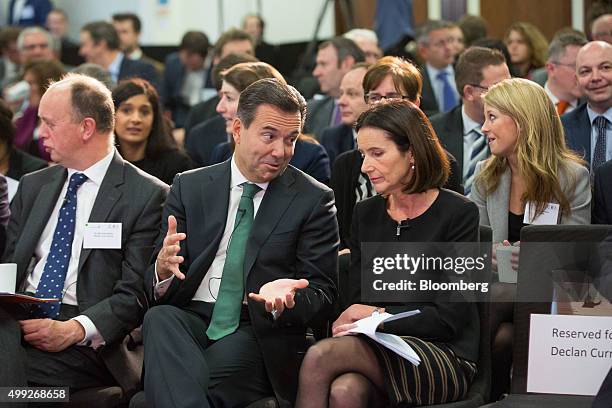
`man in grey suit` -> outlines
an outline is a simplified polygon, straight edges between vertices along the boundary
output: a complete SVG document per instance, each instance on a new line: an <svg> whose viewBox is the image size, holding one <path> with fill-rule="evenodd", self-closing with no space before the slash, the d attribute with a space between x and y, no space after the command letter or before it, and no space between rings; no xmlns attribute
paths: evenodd
<svg viewBox="0 0 612 408"><path fill-rule="evenodd" d="M156 305L147 312L143 327L145 350L144 388L148 406L167 407L192 406L244 406L268 396L274 396L282 408L292 406L296 394L298 373L302 354L306 349L305 328L321 326L330 317L337 294L336 286L338 233L332 190L288 164L292 157L296 140L301 131L306 111L304 98L293 88L274 79L263 79L252 84L242 92L232 128L235 145L234 157L224 163L187 172L176 177L164 209L162 221L163 242L158 243L157 263L149 269L146 284L151 299Z"/></svg>
<svg viewBox="0 0 612 408"><path fill-rule="evenodd" d="M461 170L466 196L470 192L477 162L488 157L489 151L485 136L480 129L485 120L482 96L490 86L510 77L509 70L502 53L496 50L480 47L469 47L460 57L455 68L457 89L461 95L462 103L448 112L437 114L431 117L431 123L437 135L444 146L456 159Z"/></svg>
<svg viewBox="0 0 612 408"><path fill-rule="evenodd" d="M316 65L313 71L313 75L319 83L320 90L325 96L321 98L314 98L308 102L308 115L304 128L304 133L312 134L319 140L323 129L332 126L338 126L341 122L341 115L338 103L340 95L340 84L343 77L351 68L354 64L365 61L365 56L362 50L352 40L342 37L334 37L333 39L323 42L319 47L316 59Z"/></svg>
<svg viewBox="0 0 612 408"><path fill-rule="evenodd" d="M142 281L159 229L159 221L168 186L124 161L113 147L114 109L110 91L100 81L81 75L72 74L51 85L42 98L39 109L41 123L40 136L51 157L58 165L23 176L12 204L7 247L2 260L17 263L17 291L31 292L35 297L61 299L48 306L0 307L0 342L3 347L0 380L1 385L24 385L30 383L69 387L77 389L120 384L126 392L136 389L138 373L117 365L123 340L141 321L147 306Z"/></svg>

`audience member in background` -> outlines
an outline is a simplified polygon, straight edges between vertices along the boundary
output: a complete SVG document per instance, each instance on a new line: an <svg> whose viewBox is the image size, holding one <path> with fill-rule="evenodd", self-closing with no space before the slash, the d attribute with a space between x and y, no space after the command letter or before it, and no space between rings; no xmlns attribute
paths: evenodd
<svg viewBox="0 0 612 408"><path fill-rule="evenodd" d="M480 39L486 38L488 30L487 26L487 22L482 17L473 15L464 15L459 19L458 24L463 33L465 46L467 48L473 45L474 42Z"/></svg>
<svg viewBox="0 0 612 408"><path fill-rule="evenodd" d="M515 22L509 28L506 33L504 40L510 54L510 60L517 72L517 75L524 78L531 79L532 71L542 67L546 64L548 43L545 37L536 26L526 22Z"/></svg>
<svg viewBox="0 0 612 408"><path fill-rule="evenodd" d="M205 67L205 62L210 46L208 38L204 32L198 31L188 31L182 37L178 52L169 54L165 60L165 66L162 89L160 93L165 111L169 111L176 128L182 128L187 114L191 106L201 100L203 90L206 84L207 71Z"/></svg>
<svg viewBox="0 0 612 408"><path fill-rule="evenodd" d="M340 92L340 83L342 78L355 63L364 62L365 58L362 50L351 39L340 37L335 37L320 44L318 50L316 58L316 65L313 71L313 75L317 80L321 91L325 96L319 99L313 98L308 103L308 113L303 133L312 134L319 140L323 129L331 126L335 126L341 123L341 115L338 103Z"/></svg>
<svg viewBox="0 0 612 408"><path fill-rule="evenodd" d="M47 31L39 27L30 27L21 31L17 41L17 47L20 55L21 65L35 59L59 60L60 46L60 42Z"/></svg>
<svg viewBox="0 0 612 408"><path fill-rule="evenodd" d="M52 8L52 4L50 0L11 0L8 9L8 17L7 21L8 25L21 26L44 26L48 14Z"/></svg>
<svg viewBox="0 0 612 408"><path fill-rule="evenodd" d="M450 30L451 36L450 44L452 53L454 58L454 62L456 62L460 55L466 48L465 44L465 40L463 32L459 26L455 24L451 24Z"/></svg>
<svg viewBox="0 0 612 408"><path fill-rule="evenodd" d="M456 159L461 170L463 184L466 196L470 192L472 185L476 164L489 156L489 150L486 138L482 132L481 127L485 120L482 96L491 86L511 77L502 53L496 50L482 47L469 47L460 57L455 67L455 72L457 88L461 96L462 103L448 112L437 114L431 117L431 123L441 143Z"/></svg>
<svg viewBox="0 0 612 408"><path fill-rule="evenodd" d="M559 116L572 111L579 105L583 93L576 76L576 58L579 51L587 42L584 35L571 32L558 35L554 38L549 47L548 54L548 59L545 67L547 75L547 79L544 85L545 91L555 106Z"/></svg>
<svg viewBox="0 0 612 408"><path fill-rule="evenodd" d="M612 43L612 14L603 14L594 20L591 25L591 37L593 41L603 41L608 43Z"/></svg>
<svg viewBox="0 0 612 408"><path fill-rule="evenodd" d="M163 117L157 92L147 81L140 79L130 79L119 83L112 92L115 109L115 127L114 131L118 149L123 158L142 170L156 177L167 184L171 184L176 174L193 168L189 157L178 148Z"/></svg>
<svg viewBox="0 0 612 408"><path fill-rule="evenodd" d="M359 48L363 51L365 58L365 62L370 65L375 63L384 55L378 44L378 38L375 31L369 29L357 28L349 31L343 34L343 37L347 38L355 42Z"/></svg>
<svg viewBox="0 0 612 408"><path fill-rule="evenodd" d="M50 161L50 156L43 145L43 141L39 137L39 123L38 110L41 99L51 81L55 82L60 80L66 73L61 63L54 60L31 60L23 66L23 78L28 83L30 91L29 94L28 106L23 110L15 122L16 131L14 141L14 145L19 149L26 151L47 161Z"/></svg>
<svg viewBox="0 0 612 408"><path fill-rule="evenodd" d="M117 83L121 80L136 77L144 79L148 81L157 88L159 85L159 79L156 71L153 65L141 60L133 60L126 57L124 53L119 50L119 38L117 32L111 23L101 21L97 21L86 24L81 28L80 37L80 45L79 54L88 62L97 64L109 71L114 82Z"/></svg>
<svg viewBox="0 0 612 408"><path fill-rule="evenodd" d="M112 16L113 27L114 26L119 37L120 47L121 51L130 59L135 60L141 60L150 64L155 67L159 76L162 77L164 68L162 63L145 55L140 47L140 37L142 24L140 19L136 14L130 13L117 13Z"/></svg>
<svg viewBox="0 0 612 408"><path fill-rule="evenodd" d="M454 67L453 69L454 55L452 45L453 41L451 29L453 25L445 21L428 21L417 30L417 38L418 52L423 62L422 72L423 80L423 87L420 106L424 113L429 116L439 112L447 112L456 106L459 101L459 95L456 88Z"/></svg>
<svg viewBox="0 0 612 408"><path fill-rule="evenodd" d="M260 79L269 78L274 78L284 83L284 79L278 71L267 63L256 62L254 63L243 63L235 65L222 74L223 81L220 93L221 97L217 110L224 120L226 125L225 134L231 136L234 122L236 118L240 95L248 86ZM323 147L315 141L309 141L301 134L296 141L293 154L289 164L308 174L323 183L328 183L330 176L329 160ZM235 145L233 140L219 144L212 150L210 164L220 163L231 157L234 151Z"/></svg>
<svg viewBox="0 0 612 408"><path fill-rule="evenodd" d="M356 133L353 128L353 126L360 114L368 108L367 102L365 101L362 82L369 67L368 63L357 63L344 76L341 81L340 90L339 106L342 117L342 124L324 129L321 136L321 145L326 149L332 168L336 157L342 153L356 148Z"/></svg>
<svg viewBox="0 0 612 408"><path fill-rule="evenodd" d="M47 162L37 157L31 155L19 149L15 148L13 143L15 135L15 129L12 121L13 113L4 101L0 100L0 173L7 177L9 184L11 195L11 199L16 190L16 183L26 174L44 168L48 166Z"/></svg>
<svg viewBox="0 0 612 408"><path fill-rule="evenodd" d="M20 63L20 58L17 46L17 40L21 29L14 27L4 27L0 29L0 52L1 56L0 63L0 90L7 83L18 75Z"/></svg>
<svg viewBox="0 0 612 408"><path fill-rule="evenodd" d="M363 81L364 94L370 106L384 101L406 99L414 103L418 106L422 87L422 77L418 69L411 63L397 57L386 56L382 58L367 71ZM335 195L341 242L341 248L347 248L353 209L356 203L375 194L372 184L366 174L360 170L364 159L358 150L352 150L339 155L336 159L333 168L330 183ZM450 176L445 187L463 194L463 188L461 184L461 174L455 158L450 154L448 158L451 167Z"/></svg>
<svg viewBox="0 0 612 408"><path fill-rule="evenodd" d="M255 56L260 60L273 66L277 65L278 51L276 47L264 41L265 22L260 15L254 14L249 14L244 17L241 28L253 38L255 45Z"/></svg>
<svg viewBox="0 0 612 408"><path fill-rule="evenodd" d="M83 63L75 68L72 72L78 74L82 74L96 79L103 83L108 89L112 91L115 86L109 72L100 66L96 64L90 63Z"/></svg>
<svg viewBox="0 0 612 408"><path fill-rule="evenodd" d="M596 170L593 184L594 204L592 216L592 222L595 224L612 224L612 160L605 163Z"/></svg>
<svg viewBox="0 0 612 408"><path fill-rule="evenodd" d="M57 39L60 41L62 51L66 48L74 48L79 47L77 43L73 41L68 37L69 31L69 17L63 9L55 8L49 12L46 19L45 26L50 33Z"/></svg>
<svg viewBox="0 0 612 408"><path fill-rule="evenodd" d="M582 156L590 165L591 171L594 171L605 162L612 159L612 140L610 136L612 129L612 44L600 41L595 41L589 43L580 49L576 58L576 73L579 85L587 101L576 109L562 117L562 121L568 146Z"/></svg>
<svg viewBox="0 0 612 408"><path fill-rule="evenodd" d="M534 81L543 87L548 79L548 73L547 71L549 63L553 61L558 61L558 58L563 58L564 48L560 46L560 40L565 44L569 43L572 45L586 44L587 40L585 35L582 31L576 30L570 27L564 27L557 31L554 35L552 40L549 45L547 54L548 56L546 64L543 67L533 70L530 80ZM551 50L558 54L555 56L551 56ZM575 66L571 71L575 78ZM574 66L575 64L575 55L574 53L573 58ZM559 49L561 48L561 57L559 57ZM570 51L569 55L571 58L572 54ZM552 103L557 103L554 99ZM577 88L577 82L574 82Z"/></svg>
<svg viewBox="0 0 612 408"><path fill-rule="evenodd" d="M190 109L184 124L185 138L185 144L192 133L191 130L210 119L214 119L220 124L218 128L220 129L225 127L224 122L216 111L216 107L220 99L218 93L220 90L222 82L221 73L236 64L244 62L258 62L257 58L248 54L238 54L232 53L223 57L213 68L212 83L218 94L206 101L199 102ZM195 132L196 138L201 132Z"/></svg>
<svg viewBox="0 0 612 408"><path fill-rule="evenodd" d="M514 243L512 254L512 266L515 270L518 265L520 230L524 225L534 223L535 217L540 217L538 223L551 224L589 224L591 215L591 191L588 171L578 156L566 147L560 120L554 106L542 88L533 82L518 78L503 81L492 87L484 96L485 122L481 129L488 139L492 157L478 164L470 197L478 206L480 214L480 224L491 226L493 235L493 262L496 266L496 252L499 245L509 246ZM510 382L512 347L512 331L499 330L501 323L513 321L514 284L496 282L491 287L491 296L494 301L492 315L495 319L492 324L494 354L500 357L494 360L492 368L497 379L493 394L496 399L500 393L507 392ZM542 213L549 204L553 206L547 217Z"/></svg>
<svg viewBox="0 0 612 408"><path fill-rule="evenodd" d="M356 125L359 149L364 156L362 169L371 180L378 195L358 203L355 207L350 242L351 255L350 292L351 304L332 325L334 338L323 340L308 349L300 370L300 380L296 408L337 406L346 407L366 407L381 406L394 407L432 405L460 400L466 396L477 371L479 337L478 314L475 304L470 302L449 302L445 296L433 296L430 301L368 304L363 301L361 291L362 264L368 264L367 255L362 259L362 244L372 242L474 242L478 240L478 210L475 204L462 195L443 188L450 171L449 162L428 120L421 110L409 101L392 101L374 106L360 116ZM402 336L402 340L411 346L422 361L417 367L403 357L364 336L349 335L356 321L384 311L394 314L415 309L421 310L419 314L384 324L380 331ZM406 224L410 228L398 229L399 223Z"/></svg>

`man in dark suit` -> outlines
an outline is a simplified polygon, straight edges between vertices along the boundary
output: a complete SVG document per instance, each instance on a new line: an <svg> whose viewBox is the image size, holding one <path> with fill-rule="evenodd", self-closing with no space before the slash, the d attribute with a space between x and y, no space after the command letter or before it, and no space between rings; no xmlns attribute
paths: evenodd
<svg viewBox="0 0 612 408"><path fill-rule="evenodd" d="M582 156L590 165L592 172L604 162L612 159L612 141L610 136L612 129L612 45L601 41L593 41L582 47L578 53L576 61L576 72L579 84L588 102L562 117L566 140L568 146Z"/></svg>
<svg viewBox="0 0 612 408"><path fill-rule="evenodd" d="M594 193L594 204L592 218L593 224L612 224L612 159L599 167L595 173L593 185Z"/></svg>
<svg viewBox="0 0 612 408"><path fill-rule="evenodd" d="M486 159L489 155L488 145L485 137L480 129L485 120L484 109L482 98L483 93L491 86L511 76L503 55L499 51L481 47L469 47L460 57L455 68L457 88L462 98L462 104L445 113L439 113L431 117L431 123L438 137L443 145L456 159L461 171L460 176L463 181L466 195L470 193L476 164L480 161Z"/></svg>
<svg viewBox="0 0 612 408"><path fill-rule="evenodd" d="M324 129L321 136L321 144L326 150L329 157L330 165L332 167L336 157L343 152L356 148L356 135L352 127L361 113L368 108L368 104L365 102L362 82L369 65L365 63L358 63L351 68L343 77L340 86L340 97L338 102L341 114L342 123L336 126Z"/></svg>
<svg viewBox="0 0 612 408"><path fill-rule="evenodd" d="M274 79L261 79L241 92L237 116L232 126L236 147L232 159L221 164L184 173L176 177L164 209L161 228L166 237L159 244L156 264L150 268L145 285L155 306L147 312L143 327L145 347L145 365L144 384L147 403L160 407L191 406L242 406L274 394L281 408L291 406L295 397L301 353L305 351L305 327L318 326L329 318L337 292L335 285L337 265L338 234L332 191L289 165L295 142L302 129L306 103L295 89Z"/></svg>
<svg viewBox="0 0 612 408"><path fill-rule="evenodd" d="M110 91L96 79L74 74L50 86L43 96L39 108L41 123L40 136L53 161L58 165L23 176L12 204L7 246L3 261L17 263L17 291L32 292L36 298L59 298L62 302L38 307L0 307L0 341L3 345L0 384L23 386L30 383L69 387L76 389L120 384L126 392L134 391L138 383L138 366L129 371L120 358L123 339L140 324L147 306L142 279L159 230L159 219L168 186L124 161L113 147L114 108ZM106 241L100 241L99 236L108 236Z"/></svg>
<svg viewBox="0 0 612 408"><path fill-rule="evenodd" d="M81 28L79 54L88 62L99 65L109 72L114 82L116 83L123 79L127 79L137 77L147 80L154 86L159 89L159 78L155 67L150 63L140 60L133 60L128 58L119 48L120 44L118 35L113 25L110 23L102 21L88 23Z"/></svg>
<svg viewBox="0 0 612 408"><path fill-rule="evenodd" d="M51 11L52 7L50 0L26 0L22 2L15 0L11 0L8 9L8 17L7 21L9 26L44 26L48 13ZM20 9L17 9L17 5L19 5Z"/></svg>
<svg viewBox="0 0 612 408"><path fill-rule="evenodd" d="M417 35L418 51L425 64L422 68L423 84L420 107L427 116L440 112L447 112L457 105L459 98L455 82L455 74L452 64L455 58L451 49L452 36L451 30L453 26L449 22L435 20L427 22L419 28Z"/></svg>
<svg viewBox="0 0 612 408"><path fill-rule="evenodd" d="M226 123L223 117L218 115L194 126L185 141L185 149L196 166L201 167L206 166L210 164L211 155L216 146L220 144L228 141L228 136L226 130Z"/></svg>
<svg viewBox="0 0 612 408"><path fill-rule="evenodd" d="M112 23L116 30L119 37L121 50L129 59L136 60L141 60L154 66L160 78L163 76L164 66L161 62L146 55L140 47L140 38L142 26L140 18L135 13L117 13L112 15Z"/></svg>
<svg viewBox="0 0 612 408"><path fill-rule="evenodd" d="M352 40L342 37L334 37L333 39L323 42L319 47L316 59L316 65L313 71L313 76L317 79L321 91L325 96L321 98L313 98L308 103L308 115L304 129L304 133L311 134L320 141L322 130L330 126L335 126L341 124L341 116L338 101L340 94L340 83L343 77L354 64L365 61L365 56L363 52Z"/></svg>

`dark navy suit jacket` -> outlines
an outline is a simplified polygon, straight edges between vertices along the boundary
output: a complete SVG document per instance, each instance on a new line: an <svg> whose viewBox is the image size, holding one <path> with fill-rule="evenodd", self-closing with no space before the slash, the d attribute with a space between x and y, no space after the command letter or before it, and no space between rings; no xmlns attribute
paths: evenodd
<svg viewBox="0 0 612 408"><path fill-rule="evenodd" d="M580 155L582 155L584 159L590 166L591 156L591 125L587 110L587 103L583 103L574 110L562 116L561 119L565 133L566 142L569 148L575 151Z"/></svg>
<svg viewBox="0 0 612 408"><path fill-rule="evenodd" d="M356 148L353 135L352 127L346 124L342 124L337 126L324 129L321 135L321 144L325 149L329 157L330 164L332 167L336 157L343 152Z"/></svg>
<svg viewBox="0 0 612 408"><path fill-rule="evenodd" d="M151 83L155 88L159 90L160 83L156 68L151 64L142 60L132 60L125 56L124 55L119 71L118 77L119 81L126 79L137 77L144 79Z"/></svg>
<svg viewBox="0 0 612 408"><path fill-rule="evenodd" d="M47 15L53 7L49 0L26 0L26 1L22 10L22 15L18 21L13 21L13 13L14 5L16 0L11 0L8 10L8 25L31 26L44 26L45 24Z"/></svg>

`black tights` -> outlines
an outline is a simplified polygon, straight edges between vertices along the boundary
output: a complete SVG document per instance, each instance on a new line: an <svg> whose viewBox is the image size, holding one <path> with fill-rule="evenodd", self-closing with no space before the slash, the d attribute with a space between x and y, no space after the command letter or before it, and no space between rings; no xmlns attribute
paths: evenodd
<svg viewBox="0 0 612 408"><path fill-rule="evenodd" d="M377 357L367 342L362 338L354 336L344 336L335 338L325 339L310 347L305 357L300 370L299 385L296 408L323 407L374 407L383 406L386 401L384 389L384 376Z"/></svg>

